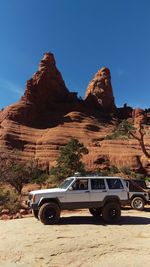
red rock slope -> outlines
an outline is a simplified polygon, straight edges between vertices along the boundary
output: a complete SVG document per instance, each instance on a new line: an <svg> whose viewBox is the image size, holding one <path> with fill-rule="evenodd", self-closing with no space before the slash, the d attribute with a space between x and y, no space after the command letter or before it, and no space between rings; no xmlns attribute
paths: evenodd
<svg viewBox="0 0 150 267"><path fill-rule="evenodd" d="M150 173L150 164L143 155L138 145L135 140L125 141L107 141L102 139L112 130L115 120L109 115L113 113L116 119L117 113L131 115L132 110L125 107L121 110L116 108L111 84L110 71L106 68L101 69L90 83L86 92L85 100L80 100L75 92L69 92L61 75L57 68L53 54L46 52L40 63L38 70L27 83L24 95L18 102L6 108L0 112L0 145L11 149L16 148L21 151L20 156L23 161L29 160L31 158L36 158L40 165L50 168L55 162L59 153L59 147L67 143L70 137L76 137L86 145L89 150L89 154L84 157L87 169L93 170L102 165L98 163L102 162L106 155L109 159L111 164L118 166L126 165L131 166L135 169L142 169L143 167ZM148 148L150 141L147 134L146 140Z"/></svg>

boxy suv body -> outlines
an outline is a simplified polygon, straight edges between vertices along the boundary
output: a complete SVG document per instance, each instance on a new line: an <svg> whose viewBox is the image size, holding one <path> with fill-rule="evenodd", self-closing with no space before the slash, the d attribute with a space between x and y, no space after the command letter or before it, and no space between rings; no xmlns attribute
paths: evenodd
<svg viewBox="0 0 150 267"><path fill-rule="evenodd" d="M144 210L145 205L150 203L150 189L148 189L144 180L128 180L130 179L126 180L128 182L129 190L129 196L130 204L133 209L140 210Z"/></svg>
<svg viewBox="0 0 150 267"><path fill-rule="evenodd" d="M93 216L99 216L102 214L103 219L107 222L113 222L117 221L120 217L121 213L121 206L125 205L129 202L128 189L126 182L122 179L118 177L97 177L69 177L57 188L33 191L29 192L28 205L32 210L36 218L40 219L42 223L47 224L53 224L59 222L60 214L61 210L69 210L87 208Z"/></svg>

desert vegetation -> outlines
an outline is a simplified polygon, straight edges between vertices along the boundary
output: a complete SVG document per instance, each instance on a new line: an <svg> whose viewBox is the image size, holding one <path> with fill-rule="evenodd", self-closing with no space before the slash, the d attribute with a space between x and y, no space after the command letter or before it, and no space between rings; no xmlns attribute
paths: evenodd
<svg viewBox="0 0 150 267"><path fill-rule="evenodd" d="M130 123L126 120L122 120L115 128L111 134L110 134L105 137L106 140L117 139L124 139L133 138L138 141L138 142L140 146L142 151L147 158L150 159L150 154L146 148L145 142L144 141L144 137L146 133L144 129L144 126L140 123L139 123L137 128L136 128Z"/></svg>
<svg viewBox="0 0 150 267"><path fill-rule="evenodd" d="M37 161L33 160L32 159L26 162L26 163L18 161L18 158L17 158L19 151L13 150L7 150L3 149L0 153L0 183L1 185L5 183L11 185L15 190L20 195L24 184L26 184L30 182L33 183L43 183L47 178L46 172L45 174L44 171L40 170L38 166Z"/></svg>
<svg viewBox="0 0 150 267"><path fill-rule="evenodd" d="M60 149L60 155L57 160L56 166L51 168L50 174L53 178L54 180L59 181L63 180L64 178L68 176L72 176L75 172L79 172L83 174L87 173L86 172L85 166L83 162L81 160L83 155L88 154L88 150L84 145L84 144L79 142L78 139L74 138L71 138L67 145L66 145Z"/></svg>
<svg viewBox="0 0 150 267"><path fill-rule="evenodd" d="M0 156L0 209L8 209L14 212L18 211L21 207L22 197L23 196L22 191L24 185L33 183L42 185L45 184L53 186L59 183L68 176L72 175L76 172L86 173L85 167L81 159L83 155L88 153L88 149L81 143L75 138L71 138L65 146L60 148L60 154L57 160L56 166L51 168L48 174L47 171L41 170L38 165L37 161L31 159L25 163L18 161L18 157L19 151L13 150L7 150L1 147Z"/></svg>
<svg viewBox="0 0 150 267"><path fill-rule="evenodd" d="M82 160L83 155L88 154L88 149L83 145L85 144L79 142L79 140L73 137L69 140L67 144L60 148L60 153L55 166L52 167L49 172L40 169L36 160L31 159L25 163L18 161L18 157L19 151L15 150L7 150L1 147L0 154L0 210L5 209L11 210L13 212L17 212L22 206L22 201L24 198L22 190L25 185L33 183L37 185L49 187L56 186L64 179L69 176L73 176L75 172L79 172L83 175L90 174L94 174L86 171L86 167ZM137 172L132 170L129 166L117 167L110 164L109 160L105 154L104 160L107 163L104 169L101 169L101 166L93 173L98 175L105 176L120 176L132 179L144 179L148 180L149 178L142 173ZM116 138L125 137L129 135L129 131L133 130L129 125L123 122L107 138ZM105 162L102 162L103 165Z"/></svg>
<svg viewBox="0 0 150 267"><path fill-rule="evenodd" d="M36 161L30 160L29 161L25 163L18 161L18 157L19 151L15 150L7 150L3 148L1 148L0 155L0 209L6 209L11 210L12 213L17 212L22 206L23 195L22 192L23 186L29 183L32 183L41 184L47 180L48 175L44 171L40 170L38 166Z"/></svg>

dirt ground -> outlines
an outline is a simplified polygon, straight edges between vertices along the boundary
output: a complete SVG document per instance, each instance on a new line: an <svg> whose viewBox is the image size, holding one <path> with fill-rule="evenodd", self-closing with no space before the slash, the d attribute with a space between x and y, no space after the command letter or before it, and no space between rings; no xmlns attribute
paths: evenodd
<svg viewBox="0 0 150 267"><path fill-rule="evenodd" d="M86 211L67 212L63 213L59 225L45 226L39 221L32 217L22 219L6 221L0 221L0 266L5 267L42 267L46 266L51 267L76 267L80 266L91 267L143 267L141 266L148 267L150 264L150 208L148 208L142 212L127 209L122 211L122 217L120 223L116 225L106 225L101 218L99 220L94 218Z"/></svg>

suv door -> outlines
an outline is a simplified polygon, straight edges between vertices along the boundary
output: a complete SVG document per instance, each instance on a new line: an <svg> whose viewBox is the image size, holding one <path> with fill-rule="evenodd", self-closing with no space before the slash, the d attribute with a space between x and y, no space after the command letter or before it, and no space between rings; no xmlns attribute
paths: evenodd
<svg viewBox="0 0 150 267"><path fill-rule="evenodd" d="M95 178L91 178L90 181L91 192L90 197L91 202L96 202L103 201L103 200L107 194L106 184L105 183L105 179Z"/></svg>
<svg viewBox="0 0 150 267"><path fill-rule="evenodd" d="M90 179L86 179L86 178L84 179L77 179L71 187L71 189L68 189L66 193L66 202L70 203L74 202L79 203L85 203L90 201L90 196L88 180Z"/></svg>

